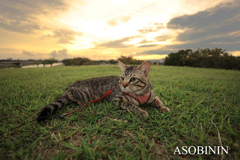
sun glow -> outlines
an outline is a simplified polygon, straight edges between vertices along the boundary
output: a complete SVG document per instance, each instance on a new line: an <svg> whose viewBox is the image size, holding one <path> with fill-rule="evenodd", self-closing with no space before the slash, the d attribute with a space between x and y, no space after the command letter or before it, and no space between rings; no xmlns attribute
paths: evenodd
<svg viewBox="0 0 240 160"><path fill-rule="evenodd" d="M230 51L228 52L234 56L240 56L240 51Z"/></svg>

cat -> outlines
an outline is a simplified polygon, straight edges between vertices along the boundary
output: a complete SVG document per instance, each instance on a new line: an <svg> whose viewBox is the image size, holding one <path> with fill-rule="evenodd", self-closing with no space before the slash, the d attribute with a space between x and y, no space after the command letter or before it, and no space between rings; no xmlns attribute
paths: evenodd
<svg viewBox="0 0 240 160"><path fill-rule="evenodd" d="M150 69L151 62L147 61L143 62L140 66L126 66L125 64L118 60L118 63L121 70L120 76L113 76L94 78L85 80L77 81L66 88L64 93L59 97L51 104L44 107L40 113L37 119L38 121L42 121L46 119L50 115L55 114L56 110L64 107L70 101L76 102L80 106L82 106L93 100L98 99L105 95L109 91L115 87L118 86L111 94L104 98L104 100L113 101L114 106L119 105L122 109L126 109L131 112L140 113L142 117L148 117L148 112L138 106L144 104L149 104L156 107L161 111L166 112L170 112L170 109L164 105L162 101L156 96L152 90L152 85L148 76Z"/></svg>

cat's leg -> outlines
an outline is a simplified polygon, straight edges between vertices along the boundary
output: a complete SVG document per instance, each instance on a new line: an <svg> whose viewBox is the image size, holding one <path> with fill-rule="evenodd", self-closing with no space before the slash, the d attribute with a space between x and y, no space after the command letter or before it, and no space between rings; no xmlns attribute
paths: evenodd
<svg viewBox="0 0 240 160"><path fill-rule="evenodd" d="M164 105L162 101L160 100L158 96L154 95L153 99L150 103L150 105L154 106L160 110L160 111L165 112L170 112L170 109Z"/></svg>
<svg viewBox="0 0 240 160"><path fill-rule="evenodd" d="M127 98L124 96L118 95L118 97L117 95L115 99L114 97L114 104L116 105L118 104L122 109L137 113L140 113L142 117L147 117L149 116L147 112L148 111L146 111L141 108L137 106L138 105L134 103L134 100Z"/></svg>

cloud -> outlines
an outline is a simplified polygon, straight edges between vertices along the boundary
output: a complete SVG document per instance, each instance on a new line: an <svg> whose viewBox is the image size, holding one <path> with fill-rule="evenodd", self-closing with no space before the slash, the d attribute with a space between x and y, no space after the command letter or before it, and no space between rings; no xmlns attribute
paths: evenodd
<svg viewBox="0 0 240 160"><path fill-rule="evenodd" d="M63 49L62 50L58 50L59 55L61 56L65 56L65 57L69 55L67 52L69 50Z"/></svg>
<svg viewBox="0 0 240 160"><path fill-rule="evenodd" d="M150 4L141 8L142 9L137 10L137 12L144 13L144 10L148 9L156 5L157 4L153 3L151 4Z"/></svg>
<svg viewBox="0 0 240 160"><path fill-rule="evenodd" d="M54 50L50 53L42 53L29 51L23 50L22 51L10 48L0 48L0 59L12 58L17 59L45 59L52 58L52 57L60 60L65 58L73 56L70 54L69 54L67 49L58 50Z"/></svg>
<svg viewBox="0 0 240 160"><path fill-rule="evenodd" d="M124 38L111 41L105 42L106 43L97 44L96 47L101 47L116 48L122 48L131 47L134 45L130 44L124 44L124 42L126 42L130 40L131 39L136 38L133 36L131 37L124 37Z"/></svg>
<svg viewBox="0 0 240 160"><path fill-rule="evenodd" d="M15 48L0 48L0 52L9 53L13 52L17 52L19 50Z"/></svg>
<svg viewBox="0 0 240 160"><path fill-rule="evenodd" d="M64 58L68 58L66 57L70 55L67 53L69 51L65 49L61 49L63 50L59 50L57 51L55 50L50 53L50 55L54 58L59 57Z"/></svg>
<svg viewBox="0 0 240 160"><path fill-rule="evenodd" d="M195 42L180 44L171 45L167 46L168 48L173 49L179 49L177 50L183 49L187 49L208 48L220 48L227 49L229 51L240 50L240 40L239 42L240 36L238 36L238 41L234 42L224 42L220 39L218 37L216 41L213 37L213 39L210 39L199 42L200 41Z"/></svg>
<svg viewBox="0 0 240 160"><path fill-rule="evenodd" d="M152 32L156 32L160 30L160 29L164 29L165 27L164 28L163 23L155 23L149 27L145 27L142 29L138 30L138 32L142 34L146 34Z"/></svg>
<svg viewBox="0 0 240 160"><path fill-rule="evenodd" d="M122 16L111 20L106 23L111 26L116 26L120 24L128 22L131 18L131 16Z"/></svg>
<svg viewBox="0 0 240 160"><path fill-rule="evenodd" d="M213 8L208 9L197 13L192 15L185 15L171 19L167 25L167 28L174 30L184 30L177 35L177 41L185 42L183 44L173 45L168 46L174 48L193 48L197 49L198 47L203 48L216 48L214 47L222 48L230 50L239 50L240 48L240 8L240 1L235 1L232 3L221 4Z"/></svg>
<svg viewBox="0 0 240 160"><path fill-rule="evenodd" d="M0 28L13 32L23 33L24 34L29 34L33 33L37 30L40 30L44 28L48 28L42 25L40 21L37 17L39 15L47 15L53 13L57 14L61 12L67 11L68 7L68 5L62 0L53 0L55 1L44 0L38 1L40 0L30 0L32 1L26 0L1 0L0 11Z"/></svg>
<svg viewBox="0 0 240 160"><path fill-rule="evenodd" d="M149 45L145 44L147 45L142 45L137 47L154 47L159 45L156 44L147 44Z"/></svg>
<svg viewBox="0 0 240 160"><path fill-rule="evenodd" d="M170 38L172 37L168 35L161 35L156 37L155 37L153 41L149 41L145 39L144 39L138 43L140 45L137 47L141 48L148 47L153 47L158 46L160 45L155 42L159 42L166 41Z"/></svg>
<svg viewBox="0 0 240 160"><path fill-rule="evenodd" d="M16 59L22 59L20 60L25 59L29 59L29 56L23 54L13 53L9 53L7 54L0 54L0 59L5 59L9 58Z"/></svg>
<svg viewBox="0 0 240 160"><path fill-rule="evenodd" d="M53 30L53 35L47 34L49 35L42 37L56 38L58 39L57 43L60 44L73 44L73 42L71 42L76 40L75 36L83 35L81 34L83 33L72 31L74 30L66 29L59 29L54 31Z"/></svg>
<svg viewBox="0 0 240 160"><path fill-rule="evenodd" d="M29 51L23 50L22 51L17 49L9 48L0 48L1 53L0 54L0 59L12 58L15 59L40 59L46 56L46 54L37 53Z"/></svg>
<svg viewBox="0 0 240 160"><path fill-rule="evenodd" d="M34 53L27 51L23 50L22 53L23 54L30 56L36 55Z"/></svg>
<svg viewBox="0 0 240 160"><path fill-rule="evenodd" d="M123 22L128 22L131 18L131 16L123 16L119 18L121 19L120 20Z"/></svg>
<svg viewBox="0 0 240 160"><path fill-rule="evenodd" d="M111 26L117 26L118 24L116 20L114 19L111 20L106 23Z"/></svg>
<svg viewBox="0 0 240 160"><path fill-rule="evenodd" d="M170 44L166 45L162 48L151 50L147 50L147 47L155 47L159 45L153 43L154 41L148 41L145 39L138 43L139 44L138 48L146 48L146 50L142 52L137 53L134 55L166 55L172 52L175 52L181 49L191 49L195 50L198 48L214 48L216 47L226 49L229 51L240 50L240 9L240 1L232 3L221 4L215 7L202 11L196 13L191 15L185 15L173 18L167 23L167 28L178 34L176 38L170 35L161 35L154 38L155 41L156 42L166 41L169 39L175 39L175 41ZM120 39L103 43L98 45L99 46L109 47L116 48L133 47L135 45L123 44L132 39L132 37L127 37ZM143 34L148 34L146 33L156 32L161 29L165 28L162 23L155 23L137 31Z"/></svg>
<svg viewBox="0 0 240 160"><path fill-rule="evenodd" d="M167 35L161 35L154 38L156 41L166 41L171 38L173 38L171 36Z"/></svg>
<svg viewBox="0 0 240 160"><path fill-rule="evenodd" d="M56 57L58 53L57 52L56 50L53 51L49 54L52 55L54 57Z"/></svg>
<svg viewBox="0 0 240 160"><path fill-rule="evenodd" d="M135 47L135 45L131 44L124 44L124 43L136 38L142 38L142 36L140 35L136 36L132 36L126 37L119 39L115 40L102 43L98 44L96 44L96 47L100 47L115 48L120 48ZM139 48L148 47L154 47L159 45L157 44L150 44L156 41L148 41L145 39L143 39L143 40L137 43L137 44L141 44L137 47Z"/></svg>
<svg viewBox="0 0 240 160"><path fill-rule="evenodd" d="M133 56L140 55L166 55L172 52L173 52L177 50L169 50L163 49L159 48L161 49L149 50L138 53L137 53Z"/></svg>
<svg viewBox="0 0 240 160"><path fill-rule="evenodd" d="M137 44L143 44L151 42L154 42L152 41L148 41L145 39L144 39Z"/></svg>
<svg viewBox="0 0 240 160"><path fill-rule="evenodd" d="M144 10L151 7L157 5L154 3L151 4L141 8L141 10Z"/></svg>

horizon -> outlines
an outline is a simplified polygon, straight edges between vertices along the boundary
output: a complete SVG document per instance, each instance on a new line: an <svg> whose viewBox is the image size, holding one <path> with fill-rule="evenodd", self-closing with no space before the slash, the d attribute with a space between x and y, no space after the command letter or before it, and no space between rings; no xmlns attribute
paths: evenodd
<svg viewBox="0 0 240 160"><path fill-rule="evenodd" d="M1 59L0 60L0 61L4 60L13 61L17 60L24 61L32 61L43 60L47 60L45 59L13 59L10 57L11 58ZM160 61L166 59L164 58L160 59L153 59L141 60L144 61ZM119 60L117 59L110 59L104 60L102 59L98 60L94 60L90 59L88 60L95 61L106 61L115 60ZM73 57L76 58L87 58L85 57ZM65 59L58 60L60 59L55 59L59 61L61 61ZM73 58L68 58L71 59ZM138 58L137 60L139 60Z"/></svg>
<svg viewBox="0 0 240 160"><path fill-rule="evenodd" d="M127 0L87 0L72 0L68 1L64 0L49 1L45 0L40 2L36 0L32 1L25 0L20 2L13 0L3 1L0 4L0 40L1 44L0 49L0 59L6 59L8 58L25 60L30 59L45 59L54 58L60 60L81 57L89 58L91 60L105 60L116 59L121 56L131 56L136 59L143 60L161 60L171 53L183 49L189 49L196 50L199 48L222 48L234 56L240 56L240 22L238 17L240 16L240 1L234 0L205 0L201 1L179 0L160 1L156 0L141 1Z"/></svg>

